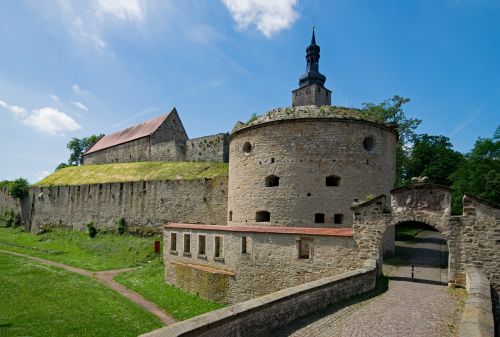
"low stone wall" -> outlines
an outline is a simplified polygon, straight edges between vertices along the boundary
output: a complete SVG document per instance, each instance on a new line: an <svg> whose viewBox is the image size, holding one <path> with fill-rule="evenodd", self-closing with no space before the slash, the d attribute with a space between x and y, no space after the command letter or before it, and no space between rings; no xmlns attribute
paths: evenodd
<svg viewBox="0 0 500 337"><path fill-rule="evenodd" d="M480 270L475 267L466 267L466 287L468 294L459 328L459 337L494 337L494 323L492 309L492 305L490 283L485 275Z"/></svg>
<svg viewBox="0 0 500 337"><path fill-rule="evenodd" d="M207 337L214 336L221 337L270 336L272 331L286 325L295 320L327 307L340 301L374 289L376 282L376 262L372 260L367 260L363 268L353 271L322 279L280 291L199 316L182 322L141 335L141 337L169 337L180 336L184 337L193 336Z"/></svg>
<svg viewBox="0 0 500 337"><path fill-rule="evenodd" d="M99 227L114 227L117 219L124 217L130 227L142 226L159 227L168 222L182 222L216 224L225 224L227 216L227 177L222 176L211 179L204 179L160 181L145 181L67 186L31 187L29 191L29 196L23 200L20 207L8 194L6 189L0 189L0 213L9 208L21 214L26 231L35 231L42 225L64 225L77 229L83 227L86 222L92 221Z"/></svg>

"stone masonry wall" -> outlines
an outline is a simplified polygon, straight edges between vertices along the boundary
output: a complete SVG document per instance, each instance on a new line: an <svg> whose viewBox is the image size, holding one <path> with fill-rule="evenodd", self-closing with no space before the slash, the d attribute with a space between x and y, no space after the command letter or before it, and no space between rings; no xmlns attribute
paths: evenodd
<svg viewBox="0 0 500 337"><path fill-rule="evenodd" d="M451 202L451 190L445 187L429 184L422 184L392 190L391 212L384 211L385 196L381 196L363 204L353 207L355 218L353 226L353 236L359 248L361 258L373 258L378 260L381 266L383 255L383 247L384 233L390 228L404 222L420 222L433 227L441 233L446 240L449 252L448 269L448 283L452 286L465 286L465 271L467 267L474 266L484 273L491 283L495 319L497 323L500 317L499 293L500 289L500 210L497 206L471 195L465 195L463 201L464 208L462 216L450 216Z"/></svg>
<svg viewBox="0 0 500 337"><path fill-rule="evenodd" d="M352 213L350 208L354 202L365 200L368 195L389 194L395 180L396 133L383 125L363 121L338 118L317 119L300 119L271 122L240 130L233 134L230 141L229 184L229 199L228 210L233 213L229 225L247 225L317 227L345 227L352 225ZM258 222L255 215L260 211L270 212L270 221ZM266 177L279 176L279 186L270 187L266 185ZM326 186L327 176L337 176L340 180L337 186ZM324 223L315 223L315 213L324 214ZM364 140L371 140L370 144L365 149ZM342 218L336 221L336 213Z"/></svg>
<svg viewBox="0 0 500 337"><path fill-rule="evenodd" d="M236 303L276 291L358 268L363 262L358 255L356 245L352 237L319 236L287 234L257 233L165 228L164 233L164 257L167 282L214 301L228 303ZM304 237L312 241L312 255L310 259L298 259L298 240ZM215 257L215 236L223 237L223 258ZM200 234L206 237L206 253L198 256L198 249ZM190 252L184 252L184 242L185 234L189 234L190 244ZM242 253L242 236L247 238L247 253ZM173 250L171 239L171 233L176 233L177 246Z"/></svg>
<svg viewBox="0 0 500 337"><path fill-rule="evenodd" d="M115 163L150 161L150 152L149 137L144 137L139 139L125 143L117 145L116 146L88 154L84 155L84 164L88 165L110 163Z"/></svg>
<svg viewBox="0 0 500 337"><path fill-rule="evenodd" d="M292 93L292 107L299 106L313 105L320 106L331 105L331 92L322 86L316 84L312 84L312 85L294 90Z"/></svg>
<svg viewBox="0 0 500 337"><path fill-rule="evenodd" d="M130 226L149 226L156 227L171 221L192 223L225 224L227 215L227 177L220 177L213 179L180 180L164 181L147 181L68 186L34 187L30 188L29 195L23 203L22 212L25 226L28 230L35 231L43 224L61 224L80 229L87 221L93 221L99 227L113 227L117 218L124 217ZM14 206L4 190L0 190L0 210Z"/></svg>
<svg viewBox="0 0 500 337"><path fill-rule="evenodd" d="M369 260L359 269L329 277L277 292L228 307L224 308L141 335L141 337L209 337L213 336L224 337L264 337L271 336L274 330L278 330L295 320L326 308L333 304L368 291L374 289L376 281L376 268L375 261Z"/></svg>
<svg viewBox="0 0 500 337"><path fill-rule="evenodd" d="M229 158L229 148L228 135L223 133L213 135L192 139L186 141L186 152L185 157L186 161L195 161L218 162L228 162Z"/></svg>

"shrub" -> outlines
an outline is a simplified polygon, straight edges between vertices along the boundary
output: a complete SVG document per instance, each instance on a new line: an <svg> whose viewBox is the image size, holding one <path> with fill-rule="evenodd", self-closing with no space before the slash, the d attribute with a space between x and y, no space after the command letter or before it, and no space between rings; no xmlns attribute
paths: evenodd
<svg viewBox="0 0 500 337"><path fill-rule="evenodd" d="M9 185L9 194L14 198L21 200L28 195L29 182L26 179L22 178L18 178Z"/></svg>
<svg viewBox="0 0 500 337"><path fill-rule="evenodd" d="M124 217L120 217L116 222L118 233L121 235L125 234L127 231L127 225L126 221Z"/></svg>
<svg viewBox="0 0 500 337"><path fill-rule="evenodd" d="M12 210L7 210L1 215L0 216L0 227L7 227L5 228L14 227L20 227L21 225L21 217L19 213L16 213Z"/></svg>
<svg viewBox="0 0 500 337"><path fill-rule="evenodd" d="M97 234L97 230L93 222L88 222L86 225L88 234L90 238L95 238Z"/></svg>

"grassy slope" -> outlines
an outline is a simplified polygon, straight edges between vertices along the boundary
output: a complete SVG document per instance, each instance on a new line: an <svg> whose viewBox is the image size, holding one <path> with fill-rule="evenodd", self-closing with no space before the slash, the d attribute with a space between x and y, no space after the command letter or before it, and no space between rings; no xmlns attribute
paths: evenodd
<svg viewBox="0 0 500 337"><path fill-rule="evenodd" d="M94 165L88 165L68 167L57 171L35 184L37 186L60 185L72 185L135 181L148 180L167 180L207 178L212 178L216 176L228 174L228 163L222 163L182 162L136 162L132 163L125 163Z"/></svg>
<svg viewBox="0 0 500 337"><path fill-rule="evenodd" d="M101 270L125 268L139 265L154 258L154 241L160 238L142 238L126 235L99 234L93 239L89 238L86 232L67 230L55 230L46 234L38 235L11 228L0 228L0 249L14 251L40 257L74 266L96 271Z"/></svg>
<svg viewBox="0 0 500 337"><path fill-rule="evenodd" d="M120 274L114 278L115 280L145 297L163 308L171 315L178 320L183 320L214 310L222 307L223 305L208 301L194 295L186 293L175 287L165 283L163 265L160 263L156 262L142 268L129 272Z"/></svg>
<svg viewBox="0 0 500 337"><path fill-rule="evenodd" d="M107 287L91 279L62 270L39 264L29 260L0 253L0 336L48 336L55 337L62 336L66 337L77 336L81 337L90 336L134 336L161 327L161 322L154 316Z"/></svg>

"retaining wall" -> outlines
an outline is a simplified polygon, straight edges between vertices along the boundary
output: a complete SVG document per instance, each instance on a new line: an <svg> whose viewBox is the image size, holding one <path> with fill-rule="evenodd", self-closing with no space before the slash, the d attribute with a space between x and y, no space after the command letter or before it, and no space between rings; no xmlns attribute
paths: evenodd
<svg viewBox="0 0 500 337"><path fill-rule="evenodd" d="M480 270L475 267L466 267L466 287L468 295L465 305L459 329L459 337L494 337L494 323L492 309L492 305L490 283L485 275Z"/></svg>
<svg viewBox="0 0 500 337"><path fill-rule="evenodd" d="M22 214L23 222L26 230L35 231L43 224L72 226L74 229L83 227L86 222L92 221L99 227L114 227L117 219L121 217L125 218L129 227L142 226L158 227L168 222L180 222L214 224L225 224L227 215L227 177L219 177L212 179L177 180L165 181L146 181L84 185L39 187L30 187L29 195L20 205L9 196L6 189L0 189L0 213L7 209L12 209Z"/></svg>
<svg viewBox="0 0 500 337"><path fill-rule="evenodd" d="M221 337L270 336L273 330L282 327L299 318L320 310L340 301L374 289L376 282L376 262L372 260L367 260L363 268L353 271L326 278L283 290L224 308L141 335L141 337L171 337L178 336L187 337L192 336L207 337L214 336Z"/></svg>

